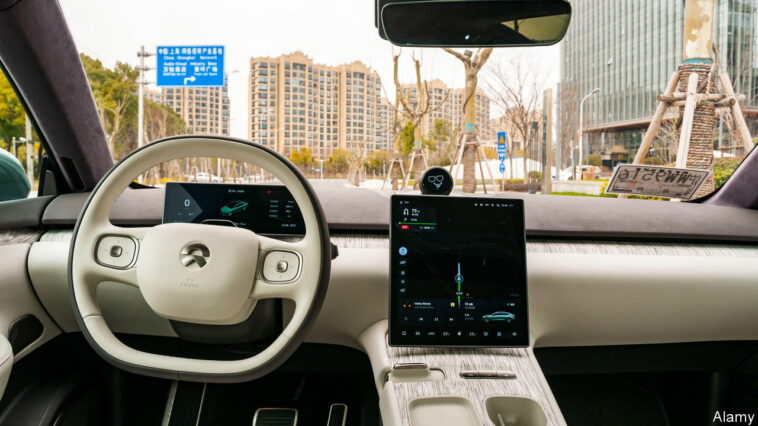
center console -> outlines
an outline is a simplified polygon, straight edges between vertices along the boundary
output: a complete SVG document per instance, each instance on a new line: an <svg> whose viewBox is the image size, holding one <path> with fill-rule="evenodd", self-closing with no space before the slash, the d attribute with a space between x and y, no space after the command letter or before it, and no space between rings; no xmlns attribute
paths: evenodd
<svg viewBox="0 0 758 426"><path fill-rule="evenodd" d="M364 332L360 339L371 360L380 397L380 405L384 424L402 426L488 425L503 426L565 426L565 421L529 345L529 317L527 297L524 209L522 201L498 198L448 197L395 195L391 199L389 320L378 323Z"/></svg>

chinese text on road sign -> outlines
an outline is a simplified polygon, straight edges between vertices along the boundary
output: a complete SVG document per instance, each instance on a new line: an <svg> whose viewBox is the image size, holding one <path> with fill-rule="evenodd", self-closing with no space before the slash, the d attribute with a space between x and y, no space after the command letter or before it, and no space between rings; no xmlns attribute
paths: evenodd
<svg viewBox="0 0 758 426"><path fill-rule="evenodd" d="M224 86L224 60L225 46L157 46L157 62L156 67L157 75L156 84L160 86L203 87Z"/></svg>

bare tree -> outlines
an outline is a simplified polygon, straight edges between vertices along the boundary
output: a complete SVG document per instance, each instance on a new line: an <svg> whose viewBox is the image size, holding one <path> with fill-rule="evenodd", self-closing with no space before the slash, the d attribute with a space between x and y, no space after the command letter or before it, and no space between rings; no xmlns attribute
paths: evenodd
<svg viewBox="0 0 758 426"><path fill-rule="evenodd" d="M388 95L384 84L380 82L381 87L384 94L384 98L387 99L388 105L392 110L392 120L387 126L387 123L382 123L381 131L388 132L392 137L392 144L389 150L389 154L391 159L389 174L392 176L387 176L391 181L392 190L399 190L398 182L401 172L399 166L401 159L400 133L403 127L402 117L400 113L399 99L400 97L400 87L396 86L395 101L394 105L390 104Z"/></svg>
<svg viewBox="0 0 758 426"><path fill-rule="evenodd" d="M431 98L429 94L428 83L421 78L421 61L415 57L413 58L416 81L416 100L415 105L409 96L405 96L402 91L398 73L400 53L393 55L393 77L396 90L395 121L396 132L395 141L397 151L402 153L402 147L399 146L399 135L408 123L412 126L414 142L414 151L419 151L423 140L421 124L424 119L431 113L444 106L448 99L450 91L446 92L441 102L433 107L431 104ZM414 170L409 170L416 178L420 177L423 172L423 166L420 161L414 162ZM418 189L418 178L413 186Z"/></svg>
<svg viewBox="0 0 758 426"><path fill-rule="evenodd" d="M542 105L542 95L545 88L545 76L540 72L542 68L537 64L532 64L521 61L515 61L505 65L491 67L487 81L489 90L495 101L503 111L504 117L508 120L523 142L523 166L526 180L527 158L533 143L539 139L542 117L541 111Z"/></svg>
<svg viewBox="0 0 758 426"><path fill-rule="evenodd" d="M456 134L452 129L449 121L441 118L433 119L432 127L430 131L426 136L429 142L428 148L427 159L431 165L438 166L449 166L454 161L455 149L454 143Z"/></svg>
<svg viewBox="0 0 758 426"><path fill-rule="evenodd" d="M148 101L145 104L145 136L148 141L152 141L175 135L184 134L189 132L183 120L169 106ZM148 183L157 184L163 178L181 177L182 173L182 160L173 160L161 164L148 171L145 175Z"/></svg>
<svg viewBox="0 0 758 426"><path fill-rule="evenodd" d="M659 160L663 164L674 164L680 137L679 129L680 125L677 119L672 120L666 120L662 123L653 145L655 152L654 158Z"/></svg>
<svg viewBox="0 0 758 426"><path fill-rule="evenodd" d="M112 102L107 102L100 100L96 100L96 105L102 122L107 124L106 137L108 145L112 155L116 158L117 154L115 146L115 142L118 134L124 129L124 117L126 112L133 100L127 96L115 98Z"/></svg>
<svg viewBox="0 0 758 426"><path fill-rule="evenodd" d="M732 44L725 50L732 53L731 57L727 56L725 65L729 71L732 82L732 88L737 95L742 95L746 98L741 102L743 114L750 133L754 141L758 130L758 120L745 113L747 109L758 104L758 79L751 79L755 74L753 63L754 57L747 53L752 48L750 34L746 32L742 34L742 38L738 38L736 34L728 39ZM742 151L739 147L741 139L736 129L730 127L731 114L727 113L724 117L724 132L718 136L721 142L725 145L727 150L732 150L735 154ZM721 63L721 53L714 47L714 53L717 63ZM719 146L720 151L725 149ZM743 156L749 153L744 152Z"/></svg>
<svg viewBox="0 0 758 426"><path fill-rule="evenodd" d="M469 50L460 53L450 48L443 48L443 50L459 59L464 64L466 84L465 82L463 109L464 121L464 125L471 123L476 123L476 94L478 83L478 74L487 62L492 52L492 48L482 48L477 50L476 54ZM463 155L464 172L463 185L463 192L468 193L475 193L476 187L475 166L476 146L470 142L476 142L478 136L474 128L475 132L466 133L465 138L465 142L461 139L461 143L465 143Z"/></svg>
<svg viewBox="0 0 758 426"><path fill-rule="evenodd" d="M356 187L360 186L360 182L363 180L365 171L365 166L367 158L367 144L365 140L356 143L356 149L352 150L348 152L348 183Z"/></svg>

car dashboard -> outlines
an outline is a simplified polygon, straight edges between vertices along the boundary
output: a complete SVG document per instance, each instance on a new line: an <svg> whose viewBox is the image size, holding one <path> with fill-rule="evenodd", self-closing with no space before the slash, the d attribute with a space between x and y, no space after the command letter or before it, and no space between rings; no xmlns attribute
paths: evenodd
<svg viewBox="0 0 758 426"><path fill-rule="evenodd" d="M523 197L525 209L529 327L528 348L463 348L439 350L419 347L393 347L388 345L391 243L388 232L390 198L370 191L348 202L342 194L344 188L324 188L319 194L329 219L332 243L339 247L339 256L333 262L329 288L322 309L305 341L351 347L369 354L382 404L388 418L404 419L411 414L405 400L457 388L469 401L495 383L461 378L468 373L516 372L524 381L499 381L498 394L521 394L541 402L550 424L564 424L533 353L544 348L608 347L696 342L758 341L755 278L758 274L758 246L750 242L756 229L723 222L716 237L714 229L651 228L651 232L669 233L668 238L618 235L614 240L592 233L581 235L571 229L579 220L564 225L564 233L550 232L544 218L567 205ZM42 215L43 227L21 227L1 233L0 257L28 267L6 279L27 283L11 294L4 294L6 318L32 314L43 322L44 334L15 355L18 360L61 333L78 332L78 326L72 312L66 274L73 221L85 198L77 194L55 198ZM98 299L107 322L117 333L172 337L177 335L169 321L152 313L137 288L105 282L98 287ZM114 209L112 221L121 225L147 225L161 222L164 212L163 189L128 190ZM722 215L747 215L737 223L757 220L753 213L720 207ZM681 207L663 202L666 207L650 207L668 216ZM438 378L438 371L444 371L443 382L417 381L414 377ZM285 302L281 314L285 323L293 309ZM476 406L473 410L486 421L487 408ZM615 214L639 214L644 204L628 203L640 209ZM692 218L700 207L711 209L719 207L689 205ZM425 364L423 372L406 367ZM595 214L605 213L601 202ZM602 232L603 221L593 232ZM462 401L447 401L459 406ZM353 222L344 220L349 213Z"/></svg>

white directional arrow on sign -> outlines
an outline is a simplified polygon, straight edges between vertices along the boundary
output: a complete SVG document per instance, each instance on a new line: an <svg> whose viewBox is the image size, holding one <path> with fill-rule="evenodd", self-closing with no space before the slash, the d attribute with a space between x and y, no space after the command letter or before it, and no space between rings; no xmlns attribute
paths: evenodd
<svg viewBox="0 0 758 426"><path fill-rule="evenodd" d="M188 81L192 82L196 81L196 77L195 76L191 76L189 77L185 77L184 80L184 85L186 85Z"/></svg>

